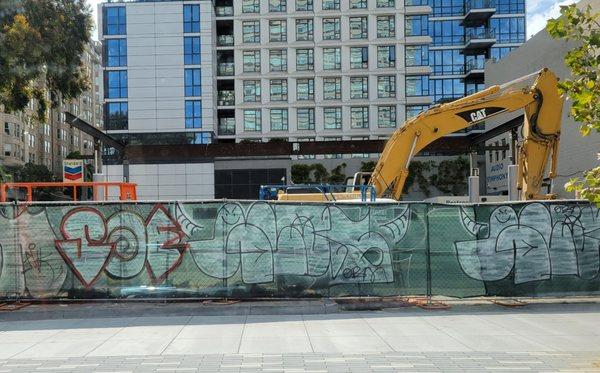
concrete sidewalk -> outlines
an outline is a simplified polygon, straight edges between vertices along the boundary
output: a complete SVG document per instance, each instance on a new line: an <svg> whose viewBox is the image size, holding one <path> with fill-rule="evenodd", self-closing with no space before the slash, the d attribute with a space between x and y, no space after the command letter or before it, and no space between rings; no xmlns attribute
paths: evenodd
<svg viewBox="0 0 600 373"><path fill-rule="evenodd" d="M180 363L187 359L206 359L217 355L220 364L227 366L227 357L234 360L260 356L262 360L256 370L264 369L265 356L278 356L282 363L285 357L296 356L298 364L352 356L362 361L375 360L374 364L389 366L401 356L413 356L423 364L431 364L432 360L477 362L492 367L527 367L527 371L538 370L574 369L572 365L591 370L596 369L596 358L600 362L600 304L561 304L555 305L532 305L519 309L509 309L497 306L456 307L447 311L426 311L415 308L393 310L313 315L180 316L73 319L26 321L8 321L0 323L0 360L0 369L22 371L30 368L36 372L48 364L60 371L60 363L77 371L86 371L84 364L127 363L157 371L166 367L159 365L143 365L149 361ZM106 371L119 370L109 364ZM435 364L429 368L446 370ZM200 365L188 369L199 369ZM513 363L502 364L504 360Z"/></svg>

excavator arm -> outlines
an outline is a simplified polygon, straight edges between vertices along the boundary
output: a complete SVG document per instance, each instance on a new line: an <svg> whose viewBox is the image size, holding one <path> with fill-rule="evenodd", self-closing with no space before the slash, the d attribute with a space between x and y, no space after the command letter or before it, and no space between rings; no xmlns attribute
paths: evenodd
<svg viewBox="0 0 600 373"><path fill-rule="evenodd" d="M519 170L518 185L522 192L522 199L545 199L551 197L539 194L549 157L552 153L550 178L554 178L556 166L556 157L558 149L563 100L557 89L557 77L549 69L544 69L539 72L518 79L501 86L493 86L475 94L450 103L434 107L410 120L395 132L387 143L370 179L370 183L375 187L378 197L389 196L400 199L412 157L432 142L451 133L464 129L503 113L524 109L525 113L524 139L519 151ZM536 75L537 79L531 87L522 89L508 90L507 88Z"/></svg>
<svg viewBox="0 0 600 373"><path fill-rule="evenodd" d="M447 135L474 125L503 113L524 109L525 113L524 138L519 150L519 168L518 187L522 190L521 199L547 199L553 196L539 194L549 157L551 161L549 177L553 178L555 174L561 123L563 100L557 89L558 80L554 73L547 69L537 72L502 85L493 86L474 94L447 104L435 106L408 121L393 134L387 143L369 181L370 185L374 186L377 197L391 197L399 201L408 173L408 168L412 158L425 147L438 139ZM279 200L322 200L329 197L316 194L279 194ZM330 199L341 200L358 198L357 193L333 193ZM527 88L515 89L514 86L536 76L534 84Z"/></svg>

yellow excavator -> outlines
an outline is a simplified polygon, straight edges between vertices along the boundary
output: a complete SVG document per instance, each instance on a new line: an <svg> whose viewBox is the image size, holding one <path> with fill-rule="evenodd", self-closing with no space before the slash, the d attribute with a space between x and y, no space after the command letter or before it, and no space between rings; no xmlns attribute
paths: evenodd
<svg viewBox="0 0 600 373"><path fill-rule="evenodd" d="M558 79L554 73L546 68L537 72L501 85L496 85L474 94L446 104L437 105L409 120L393 134L388 141L380 158L371 174L357 173L354 178L354 185L367 184L374 192L378 198L390 198L400 200L411 160L421 150L439 138L474 125L503 113L524 109L525 117L523 132L523 140L518 149L518 171L517 186L522 200L555 199L555 194L541 194L540 190L545 177L548 160L550 160L549 179L555 178L556 171L562 112L564 100L557 88ZM286 201L301 201L356 200L361 199L361 191L353 190L337 193L279 193L276 199ZM514 88L520 84L536 77L534 84L526 88Z"/></svg>

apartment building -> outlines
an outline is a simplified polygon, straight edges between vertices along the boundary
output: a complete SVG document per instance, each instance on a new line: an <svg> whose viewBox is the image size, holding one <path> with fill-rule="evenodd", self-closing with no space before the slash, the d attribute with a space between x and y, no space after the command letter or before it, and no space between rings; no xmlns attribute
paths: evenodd
<svg viewBox="0 0 600 373"><path fill-rule="evenodd" d="M89 90L84 92L79 98L60 103L59 107L50 109L47 121L40 123L34 118L37 107L36 101L31 101L26 110L20 113L11 114L0 112L0 121L3 125L3 130L0 134L0 144L2 151L0 155L0 164L12 168L21 166L27 163L44 164L57 178L62 178L62 161L69 153L78 152L83 155L93 155L93 142L92 138L66 123L66 111L70 112L99 128L103 126L100 89L101 79L101 49L99 43L95 42L87 47L83 57L84 67L91 85Z"/></svg>
<svg viewBox="0 0 600 373"><path fill-rule="evenodd" d="M105 53L106 121L108 133L130 143L156 143L264 142L286 140L290 142L386 139L407 119L436 103L452 100L482 89L484 85L484 60L492 58L499 59L525 41L525 0L213 0L171 1L113 0L101 5L102 39ZM128 172L131 181L143 180L153 184L142 196L213 197L207 188L194 195L183 171L223 178L218 174L251 169L272 169L273 159L230 159L207 159L203 165L182 160L165 160L165 164L129 165L129 172L118 166L109 167L109 178L118 178ZM321 161L340 163L341 154L278 158L278 164L289 179L290 163ZM344 156L350 175L362 162L378 155L361 153ZM224 190L233 190L234 180L216 183ZM216 197L241 197L217 192ZM279 169L269 179L280 180ZM180 175L176 177L164 176L163 171ZM469 131L483 131L479 125ZM178 183L175 188L164 183Z"/></svg>

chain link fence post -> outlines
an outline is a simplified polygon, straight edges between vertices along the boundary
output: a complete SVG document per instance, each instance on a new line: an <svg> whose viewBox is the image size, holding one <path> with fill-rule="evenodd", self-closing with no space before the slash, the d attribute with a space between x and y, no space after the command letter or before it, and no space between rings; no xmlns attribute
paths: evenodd
<svg viewBox="0 0 600 373"><path fill-rule="evenodd" d="M430 235L430 227L429 222L430 204L428 203L426 204L425 215L426 237L426 278L427 290L426 288L427 296L427 302L429 306L431 304L432 296L432 283L431 262L431 258Z"/></svg>

